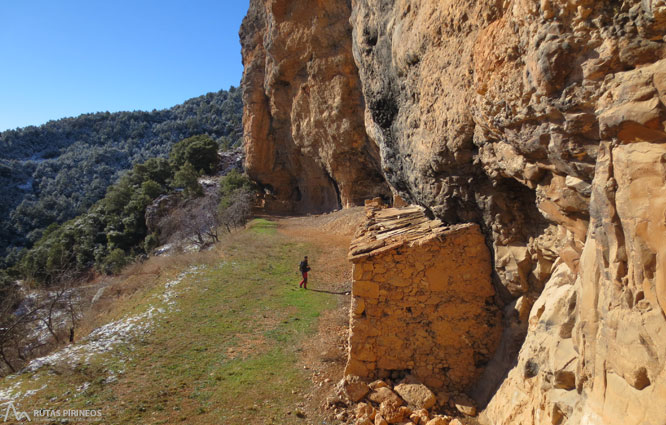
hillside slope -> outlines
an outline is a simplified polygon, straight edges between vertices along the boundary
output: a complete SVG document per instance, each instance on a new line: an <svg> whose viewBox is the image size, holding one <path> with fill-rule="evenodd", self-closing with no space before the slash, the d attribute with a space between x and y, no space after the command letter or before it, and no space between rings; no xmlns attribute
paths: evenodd
<svg viewBox="0 0 666 425"><path fill-rule="evenodd" d="M115 182L123 171L150 158L167 156L173 144L190 136L207 134L227 147L239 145L241 133L241 90L233 87L228 91L223 90L191 99L181 104L165 110L85 114L78 117L52 121L38 127L34 126L0 132L0 198L4 199L0 207L0 259L11 251L10 263L15 261L19 248L33 244L41 236L43 229L52 223L61 223L84 212L105 194L107 187Z"/></svg>
<svg viewBox="0 0 666 425"><path fill-rule="evenodd" d="M147 423L236 424L267 424L321 423L328 414L320 408L322 399L341 375L344 364L350 278L346 255L353 225L362 215L359 210L308 219L254 220L247 229L228 236L212 251L191 256L150 260L136 273L109 287L99 304L100 313L89 326L94 329L89 336L45 358L35 360L22 373L5 378L0 384L0 403L12 400L17 408L31 413L37 409L100 409L103 423L143 424ZM313 270L308 291L298 289L299 274L296 266L303 255L310 255ZM128 288L139 288L131 297Z"/></svg>

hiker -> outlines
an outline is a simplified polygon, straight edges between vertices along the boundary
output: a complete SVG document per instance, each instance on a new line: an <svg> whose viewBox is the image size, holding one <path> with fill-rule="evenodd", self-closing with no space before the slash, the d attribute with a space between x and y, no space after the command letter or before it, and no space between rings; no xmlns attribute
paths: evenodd
<svg viewBox="0 0 666 425"><path fill-rule="evenodd" d="M299 269L302 275L303 279L298 286L305 289L307 289L307 280L308 276L307 275L308 271L310 271L310 268L308 264L308 258L306 255L299 265Z"/></svg>

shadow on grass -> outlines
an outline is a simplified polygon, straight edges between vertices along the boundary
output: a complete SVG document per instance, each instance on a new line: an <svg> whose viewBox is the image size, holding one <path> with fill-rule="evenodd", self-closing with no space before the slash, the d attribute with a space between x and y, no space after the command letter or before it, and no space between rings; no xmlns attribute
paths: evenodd
<svg viewBox="0 0 666 425"><path fill-rule="evenodd" d="M352 292L350 291L348 291L336 292L318 289L307 289L310 291L324 293L338 295L348 295Z"/></svg>

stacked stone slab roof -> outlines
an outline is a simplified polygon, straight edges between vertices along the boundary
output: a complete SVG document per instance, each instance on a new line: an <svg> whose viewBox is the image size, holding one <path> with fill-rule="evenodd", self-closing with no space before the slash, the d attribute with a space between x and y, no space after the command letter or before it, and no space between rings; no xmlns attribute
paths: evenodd
<svg viewBox="0 0 666 425"><path fill-rule="evenodd" d="M455 225L446 225L440 220L427 218L424 208L414 205L402 208L385 208L378 199L366 202L367 221L356 234L356 239L352 241L348 258L354 263L363 258L369 256L377 255L404 245L410 245L428 242L435 237L467 228L475 225L470 223Z"/></svg>
<svg viewBox="0 0 666 425"><path fill-rule="evenodd" d="M432 389L445 389L449 391L464 391L479 377L497 346L501 332L499 312L493 302L494 291L491 281L490 255L478 225L473 223L448 226L437 220L430 220L421 207L385 208L376 200L366 204L367 220L352 243L349 258L353 263L352 305L350 311L350 350L345 374L372 379L408 373Z"/></svg>

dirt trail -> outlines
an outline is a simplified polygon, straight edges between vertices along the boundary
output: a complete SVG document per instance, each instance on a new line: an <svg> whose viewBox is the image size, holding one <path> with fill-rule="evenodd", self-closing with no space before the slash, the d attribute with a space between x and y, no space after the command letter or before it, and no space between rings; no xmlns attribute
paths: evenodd
<svg viewBox="0 0 666 425"><path fill-rule="evenodd" d="M325 409L325 400L332 392L333 386L341 379L346 361L350 296L352 278L351 273L351 265L347 259L349 245L364 216L364 208L347 209L324 215L277 219L278 231L289 238L307 243L316 248L317 252L309 255L310 263L312 269L309 289L339 293L337 308L324 312L319 322L319 332L303 346L303 368L311 371L312 389L311 398L305 408L312 413L311 417L333 416L335 412Z"/></svg>
<svg viewBox="0 0 666 425"><path fill-rule="evenodd" d="M360 208L351 208L323 215L277 219L278 231L287 237L310 244L316 247L320 252L316 254L309 254L310 258L312 289L327 290L338 292L351 290L351 266L347 258L348 249L355 232L364 217L364 210Z"/></svg>
<svg viewBox="0 0 666 425"><path fill-rule="evenodd" d="M229 235L212 251L184 256L154 258L130 271L111 286L122 287L128 298L117 298L114 289L109 289L103 313L90 324L95 343L105 349L88 350L92 343L85 339L40 360L31 373L13 375L0 384L0 399L15 400L24 409L72 409L92 407L103 410L104 423L173 423L210 424L216 423L273 424L340 424L333 411L325 409L325 401L341 378L346 361L351 281L351 266L347 259L349 243L364 216L363 209L356 208L318 216L257 220L245 230ZM312 271L307 293L299 287L298 261L303 254L310 256ZM147 280L145 271L154 270L154 278ZM194 275L184 271L196 269Z"/></svg>

